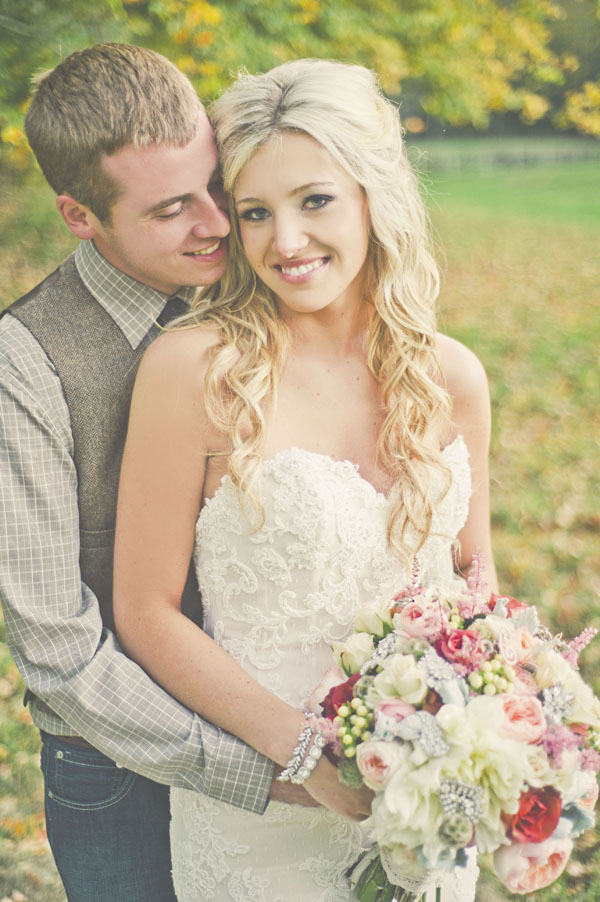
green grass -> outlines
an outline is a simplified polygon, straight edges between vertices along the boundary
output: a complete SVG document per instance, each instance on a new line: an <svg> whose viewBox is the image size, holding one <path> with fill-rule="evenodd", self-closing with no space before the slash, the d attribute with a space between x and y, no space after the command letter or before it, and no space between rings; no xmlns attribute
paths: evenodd
<svg viewBox="0 0 600 902"><path fill-rule="evenodd" d="M600 627L600 368L597 361L600 344L600 218L595 206L600 179L597 165L583 162L559 165L549 160L544 166L470 171L431 170L429 193L434 220L447 261L441 304L442 329L464 341L481 357L489 375L494 420L491 465L494 546L502 590L539 605L545 622L571 638L588 623ZM58 902L62 897L52 888L52 872L26 877L21 850L38 841L40 794L36 764L37 738L21 709L21 686L5 647L0 644L0 897L19 889L30 902ZM54 212L51 191L41 188L39 179L24 191L8 186L8 214L0 224L0 305L36 284L74 243ZM477 894L480 902L528 899L544 902L600 900L599 841L594 831L582 838L566 874L556 885L531 897L509 896L486 871ZM583 673L600 694L600 638L584 654Z"/></svg>
<svg viewBox="0 0 600 902"><path fill-rule="evenodd" d="M437 171L432 174L432 198L441 211L452 209L459 214L463 210L477 209L492 212L504 221L508 218L515 218L559 226L563 224L596 227L600 225L600 162L589 161L569 164L503 169L480 169L473 171Z"/></svg>

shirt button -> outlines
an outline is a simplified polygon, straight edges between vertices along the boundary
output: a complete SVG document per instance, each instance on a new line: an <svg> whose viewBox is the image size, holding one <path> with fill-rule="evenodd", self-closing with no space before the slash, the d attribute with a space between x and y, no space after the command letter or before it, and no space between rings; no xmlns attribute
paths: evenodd
<svg viewBox="0 0 600 902"><path fill-rule="evenodd" d="M56 753L56 758L59 759L63 759L64 757L64 753L62 750L58 750Z"/></svg>

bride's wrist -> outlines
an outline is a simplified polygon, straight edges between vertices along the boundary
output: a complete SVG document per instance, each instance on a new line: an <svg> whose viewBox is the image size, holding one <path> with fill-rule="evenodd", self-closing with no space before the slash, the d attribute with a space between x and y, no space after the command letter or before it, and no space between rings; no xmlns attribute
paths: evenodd
<svg viewBox="0 0 600 902"><path fill-rule="evenodd" d="M328 747L335 742L335 735L331 735L328 722L309 711L304 712L305 719L304 724L292 753L283 770L277 777L277 781L284 782L290 781L294 784L300 785L310 778L324 752L333 765L336 760L326 753L333 751Z"/></svg>

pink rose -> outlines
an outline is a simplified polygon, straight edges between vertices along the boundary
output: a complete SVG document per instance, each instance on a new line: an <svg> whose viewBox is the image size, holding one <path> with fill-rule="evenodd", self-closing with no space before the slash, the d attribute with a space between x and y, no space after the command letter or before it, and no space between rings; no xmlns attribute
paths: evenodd
<svg viewBox="0 0 600 902"><path fill-rule="evenodd" d="M380 716L399 724L403 719L416 712L416 708L412 705L400 699L389 699L381 702L375 707L375 723Z"/></svg>
<svg viewBox="0 0 600 902"><path fill-rule="evenodd" d="M536 696L539 692L539 688L533 674L519 666L515 666L515 677L513 690L513 694L520 696Z"/></svg>
<svg viewBox="0 0 600 902"><path fill-rule="evenodd" d="M477 669L490 655L484 651L481 634L475 629L462 630L457 629L446 632L434 645L439 655L452 664L458 665L467 672Z"/></svg>
<svg viewBox="0 0 600 902"><path fill-rule="evenodd" d="M422 607L415 603L409 603L404 605L395 607L394 616L394 621L404 633L414 638L423 638L429 640L437 638L442 630L442 619L438 606Z"/></svg>
<svg viewBox="0 0 600 902"><path fill-rule="evenodd" d="M523 665L529 663L533 660L533 639L530 633L525 629L511 630L509 626L507 631L502 631L499 637L500 650L502 654L509 663Z"/></svg>
<svg viewBox="0 0 600 902"><path fill-rule="evenodd" d="M599 796L599 786L595 778L592 783L590 780L590 787L585 794L578 799L577 802L578 807L588 811L593 811Z"/></svg>
<svg viewBox="0 0 600 902"><path fill-rule="evenodd" d="M534 892L553 883L560 875L564 869L570 856L573 844L569 838L555 839L550 838L540 843L515 844L510 846L502 846L494 854L493 859L494 869L499 879L509 892L524 894Z"/></svg>
<svg viewBox="0 0 600 902"><path fill-rule="evenodd" d="M492 611L495 609L496 603L499 599L505 602L505 606L509 617L515 616L528 609L529 605L519 601L512 597L492 594L490 598L489 606Z"/></svg>
<svg viewBox="0 0 600 902"><path fill-rule="evenodd" d="M371 740L358 744L356 752L356 763L366 785L375 792L383 790L392 775L403 759L403 754L399 743Z"/></svg>
<svg viewBox="0 0 600 902"><path fill-rule="evenodd" d="M536 697L512 695L502 696L502 710L505 718L499 725L499 731L507 738L522 742L533 744L538 742L547 730L547 724L540 701Z"/></svg>

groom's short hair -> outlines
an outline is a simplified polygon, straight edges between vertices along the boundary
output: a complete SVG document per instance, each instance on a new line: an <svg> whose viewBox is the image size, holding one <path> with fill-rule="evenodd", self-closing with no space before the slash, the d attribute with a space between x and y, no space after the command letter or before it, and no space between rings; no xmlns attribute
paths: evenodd
<svg viewBox="0 0 600 902"><path fill-rule="evenodd" d="M75 52L50 71L36 78L37 86L26 115L25 128L30 145L47 180L57 194L67 194L91 209L101 221L108 223L112 206L119 196L120 188L101 166L102 159L129 145L140 147L156 144L186 145L195 135L202 105L190 81L165 57L151 50L127 44L105 43Z"/></svg>

